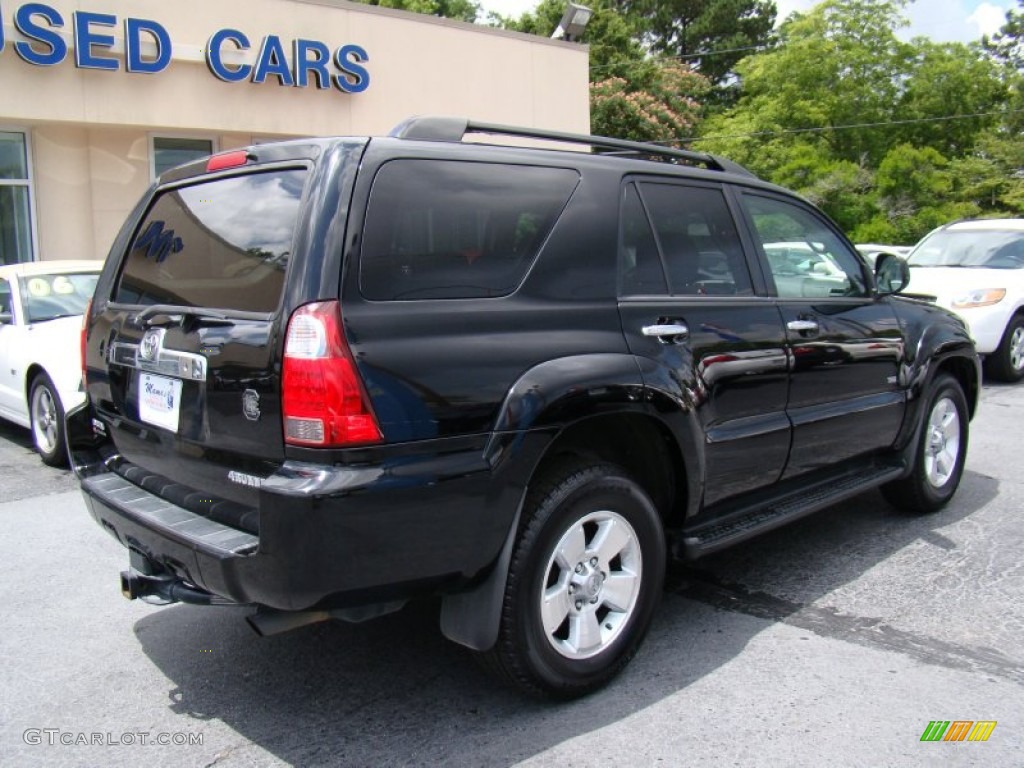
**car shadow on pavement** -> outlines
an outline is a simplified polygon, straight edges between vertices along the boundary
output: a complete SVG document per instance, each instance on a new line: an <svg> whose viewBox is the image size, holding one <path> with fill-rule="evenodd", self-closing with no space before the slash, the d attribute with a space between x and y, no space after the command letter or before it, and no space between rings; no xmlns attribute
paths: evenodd
<svg viewBox="0 0 1024 768"><path fill-rule="evenodd" d="M31 434L28 429L0 419L0 439L31 451L33 450L32 445Z"/></svg>
<svg viewBox="0 0 1024 768"><path fill-rule="evenodd" d="M757 634L781 621L810 632L909 654L923 662L945 666L1014 664L996 654L990 658L940 638L919 637L872 617L846 615L829 607L830 596L904 549L955 546L941 531L988 505L999 489L997 480L967 471L957 497L945 510L924 517L897 512L873 491L689 567L672 568L659 614L639 655L609 687L583 700L562 704L536 701L497 684L471 661L471 653L443 639L437 626L437 602L412 605L399 613L359 625L326 623L267 638L258 638L244 622L245 609L174 606L140 619L134 626L143 651L170 681L167 706L194 727L211 718L222 722L248 740L288 764L507 766L618 722L690 686L734 659Z"/></svg>
<svg viewBox="0 0 1024 768"><path fill-rule="evenodd" d="M31 432L26 428L0 420L0 475L3 479L0 502L15 501L44 494L65 492L78 489L79 485L70 469L53 468L43 464L33 445Z"/></svg>

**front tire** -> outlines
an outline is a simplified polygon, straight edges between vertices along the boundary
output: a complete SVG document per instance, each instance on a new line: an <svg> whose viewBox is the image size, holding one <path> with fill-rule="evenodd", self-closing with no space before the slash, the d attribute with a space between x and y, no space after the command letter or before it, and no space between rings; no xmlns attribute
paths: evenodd
<svg viewBox="0 0 1024 768"><path fill-rule="evenodd" d="M1016 382L1024 378L1024 316L1018 315L1010 319L998 347L985 361L986 372L995 380L1011 383Z"/></svg>
<svg viewBox="0 0 1024 768"><path fill-rule="evenodd" d="M914 460L910 475L882 486L882 494L892 505L914 512L934 512L946 505L956 491L963 472L969 438L969 418L966 399L958 382L950 376L943 374L934 380L914 455Z"/></svg>
<svg viewBox="0 0 1024 768"><path fill-rule="evenodd" d="M662 524L649 495L617 466L572 461L553 470L529 492L519 538L510 563L498 640L494 648L484 654L485 664L509 683L533 693L565 700L592 692L612 679L634 656L649 627L663 587L666 548Z"/></svg>
<svg viewBox="0 0 1024 768"><path fill-rule="evenodd" d="M67 461L63 408L53 383L46 374L39 374L33 381L30 391L29 406L33 446L45 464L55 467L67 467Z"/></svg>

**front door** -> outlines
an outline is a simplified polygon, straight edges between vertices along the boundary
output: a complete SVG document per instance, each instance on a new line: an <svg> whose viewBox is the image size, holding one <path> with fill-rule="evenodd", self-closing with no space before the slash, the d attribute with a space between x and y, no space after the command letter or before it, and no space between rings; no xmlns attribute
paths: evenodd
<svg viewBox="0 0 1024 768"><path fill-rule="evenodd" d="M793 424L793 445L785 476L794 476L892 445L901 424L905 399L897 378L904 353L902 333L888 299L873 296L863 262L818 212L793 200L747 191L739 196L776 292L793 362L787 411Z"/></svg>

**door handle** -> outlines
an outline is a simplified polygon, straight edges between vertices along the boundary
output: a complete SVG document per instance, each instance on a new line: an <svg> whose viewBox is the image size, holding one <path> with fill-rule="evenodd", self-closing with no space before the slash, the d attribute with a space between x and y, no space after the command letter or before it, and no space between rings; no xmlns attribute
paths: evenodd
<svg viewBox="0 0 1024 768"><path fill-rule="evenodd" d="M819 324L813 320L792 320L787 323L787 327L790 331L799 332L815 332L819 330Z"/></svg>
<svg viewBox="0 0 1024 768"><path fill-rule="evenodd" d="M664 324L655 324L642 327L642 332L644 336L657 338L664 343L671 343L676 341L683 337L688 336L689 331L687 326L679 323L668 323Z"/></svg>

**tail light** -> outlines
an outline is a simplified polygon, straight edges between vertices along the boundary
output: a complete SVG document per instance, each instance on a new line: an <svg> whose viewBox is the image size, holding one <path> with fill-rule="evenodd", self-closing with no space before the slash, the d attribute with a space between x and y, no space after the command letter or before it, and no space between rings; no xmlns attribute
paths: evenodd
<svg viewBox="0 0 1024 768"><path fill-rule="evenodd" d="M382 436L365 390L342 332L340 304L336 301L309 304L296 310L289 320L285 344L282 377L282 408L285 442L290 445L314 447L341 447L382 442Z"/></svg>
<svg viewBox="0 0 1024 768"><path fill-rule="evenodd" d="M81 384L83 391L87 390L87 364L86 359L88 327L90 318L91 306L91 299L86 304L82 319L82 324L80 334L80 352L81 374Z"/></svg>

